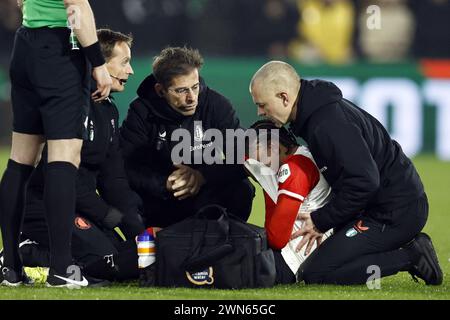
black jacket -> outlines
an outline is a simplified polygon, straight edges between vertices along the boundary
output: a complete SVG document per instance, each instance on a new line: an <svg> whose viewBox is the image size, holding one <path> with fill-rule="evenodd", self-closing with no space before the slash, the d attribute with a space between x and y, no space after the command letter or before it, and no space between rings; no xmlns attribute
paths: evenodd
<svg viewBox="0 0 450 320"><path fill-rule="evenodd" d="M123 158L120 148L118 122L119 115L112 96L107 99L100 103L91 102L91 105L87 122L87 131L88 139L83 142L80 167L78 171L76 187L77 196L76 201L76 213L87 218L101 226L110 206L117 208L125 215L123 229L128 237L144 227L139 225L138 218L138 207L141 203L141 199L129 186L124 169ZM41 160L30 181L28 197L38 198L28 200L31 202L42 199L44 184L45 161ZM25 222L30 221L43 220L43 214L30 214ZM45 152L42 159L46 159Z"/></svg>
<svg viewBox="0 0 450 320"><path fill-rule="evenodd" d="M206 86L204 80L200 79L201 86L195 115L189 116L184 116L177 112L168 105L165 99L157 95L154 89L156 81L153 75L149 75L141 84L137 91L138 97L131 103L128 114L121 127L121 141L124 154L126 171L132 188L138 192L145 201L148 196L163 199L171 199L171 195L166 189L166 181L168 177L174 170L171 154L173 149L180 141L171 141L172 133L175 129L182 128L187 129L191 136L190 147L195 145L194 141L195 137L200 138L202 146L201 151L209 150L207 146L210 140L205 140L202 133L211 128L215 128L225 133L225 129L236 129L240 127L240 123L230 102L220 94ZM195 164L191 158L190 166L200 171L203 175L207 184L218 184L244 178L245 174L242 165L220 165ZM201 130L194 122L201 121Z"/></svg>
<svg viewBox="0 0 450 320"><path fill-rule="evenodd" d="M302 137L308 144L315 161L332 188L332 198L327 205L311 214L312 219L317 228L323 232L340 225L362 214L366 214L387 222L392 221L391 210L404 206L424 193L422 182L412 163L406 156L397 142L391 139L387 131L374 117L342 97L342 93L333 83L317 80L312 81L302 80L297 106L296 120L290 126L295 135Z"/></svg>

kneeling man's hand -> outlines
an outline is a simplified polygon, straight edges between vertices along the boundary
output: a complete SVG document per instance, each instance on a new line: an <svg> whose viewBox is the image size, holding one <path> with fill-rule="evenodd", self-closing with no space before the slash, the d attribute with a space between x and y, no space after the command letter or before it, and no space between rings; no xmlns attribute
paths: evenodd
<svg viewBox="0 0 450 320"><path fill-rule="evenodd" d="M315 242L317 242L317 247L319 247L322 241L323 234L316 228L311 218L310 213L304 213L299 215L299 219L303 221L302 228L291 235L291 239L294 239L300 236L303 236L302 240L301 240L296 249L297 253L307 244L305 252L305 256L309 254Z"/></svg>
<svg viewBox="0 0 450 320"><path fill-rule="evenodd" d="M205 182L203 175L199 171L192 168L188 166L181 164L173 165L177 168L168 178L166 186L169 191L173 192L174 197L178 198L179 200L183 200L189 197L194 196L198 193Z"/></svg>

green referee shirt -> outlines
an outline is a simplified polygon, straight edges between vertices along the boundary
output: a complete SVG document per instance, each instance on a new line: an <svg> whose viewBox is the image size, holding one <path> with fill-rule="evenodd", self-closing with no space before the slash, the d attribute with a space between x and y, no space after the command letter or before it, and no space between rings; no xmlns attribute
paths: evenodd
<svg viewBox="0 0 450 320"><path fill-rule="evenodd" d="M23 26L30 28L51 27L49 28L63 27L67 27L67 16L66 9L64 5L63 0L23 0Z"/></svg>

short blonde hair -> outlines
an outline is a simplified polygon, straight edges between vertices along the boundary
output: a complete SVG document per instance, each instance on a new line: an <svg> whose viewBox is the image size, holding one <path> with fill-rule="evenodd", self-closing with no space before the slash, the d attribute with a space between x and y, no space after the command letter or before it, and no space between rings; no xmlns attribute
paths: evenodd
<svg viewBox="0 0 450 320"><path fill-rule="evenodd" d="M262 66L254 75L251 80L250 85L250 92L252 87L256 83L261 83L265 88L270 87L274 89L284 89L293 85L294 82L296 87L301 79L299 75L295 69L289 64L281 61L270 61Z"/></svg>

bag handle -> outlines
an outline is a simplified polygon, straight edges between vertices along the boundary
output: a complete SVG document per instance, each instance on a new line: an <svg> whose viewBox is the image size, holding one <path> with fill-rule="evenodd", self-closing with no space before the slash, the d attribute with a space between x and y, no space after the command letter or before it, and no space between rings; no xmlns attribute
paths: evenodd
<svg viewBox="0 0 450 320"><path fill-rule="evenodd" d="M225 208L218 205L209 205L200 209L194 216L196 218L192 235L191 251L184 263L184 267L188 272L198 271L208 267L216 261L226 256L234 250L233 246L229 242L229 218ZM208 225L208 218L217 217L216 221L219 227L219 232L224 236L224 242L204 253L200 253L203 246Z"/></svg>
<svg viewBox="0 0 450 320"><path fill-rule="evenodd" d="M212 204L204 206L198 210L194 217L199 218L203 218L201 217L208 218L213 218L216 216L218 220L219 217L223 215L228 215L228 214L225 208L219 205L215 204Z"/></svg>

